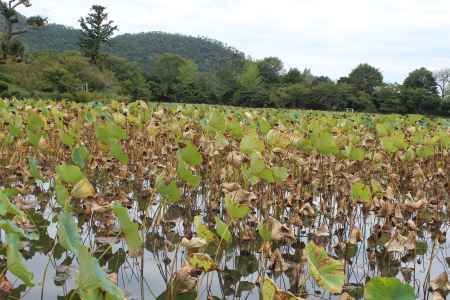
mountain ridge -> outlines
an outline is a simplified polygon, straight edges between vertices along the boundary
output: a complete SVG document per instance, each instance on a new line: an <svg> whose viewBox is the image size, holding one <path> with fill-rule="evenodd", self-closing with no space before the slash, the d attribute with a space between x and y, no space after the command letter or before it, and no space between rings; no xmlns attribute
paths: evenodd
<svg viewBox="0 0 450 300"><path fill-rule="evenodd" d="M219 41L204 37L196 37L175 33L169 33L158 31L149 31L151 32L131 33L126 33L115 36L111 41L111 44L103 49L105 53L112 54L129 60L138 63L146 73L151 73L152 65L153 60L159 55L165 53L173 53L192 60L197 63L201 71L215 70L221 65L225 64L242 65L246 61L246 57L244 53ZM30 29L23 37L24 43L28 52L33 53L43 51L55 51L59 52L68 51L79 51L78 41L80 32L81 31L72 27L58 24L50 24L42 28Z"/></svg>

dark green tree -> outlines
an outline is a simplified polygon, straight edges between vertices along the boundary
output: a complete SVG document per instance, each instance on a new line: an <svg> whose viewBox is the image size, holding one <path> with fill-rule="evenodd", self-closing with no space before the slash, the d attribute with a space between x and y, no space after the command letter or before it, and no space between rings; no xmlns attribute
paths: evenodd
<svg viewBox="0 0 450 300"><path fill-rule="evenodd" d="M313 85L316 85L324 83L333 83L333 81L327 76L315 76L312 82Z"/></svg>
<svg viewBox="0 0 450 300"><path fill-rule="evenodd" d="M291 68L284 76L284 82L291 84L301 83L303 80L302 73L296 68Z"/></svg>
<svg viewBox="0 0 450 300"><path fill-rule="evenodd" d="M267 57L257 62L257 65L263 82L268 83L275 83L279 81L281 73L283 69L283 62L277 57Z"/></svg>
<svg viewBox="0 0 450 300"><path fill-rule="evenodd" d="M376 107L379 112L386 113L396 113L401 112L402 107L401 100L401 86L394 84L390 84L377 88L373 94L373 100Z"/></svg>
<svg viewBox="0 0 450 300"><path fill-rule="evenodd" d="M110 42L114 32L118 30L118 27L114 25L114 21L108 20L108 14L105 12L106 8L99 5L93 5L91 11L86 18L81 17L79 21L81 28L81 35L79 45L83 54L90 59L92 64L97 64L98 59L102 45Z"/></svg>
<svg viewBox="0 0 450 300"><path fill-rule="evenodd" d="M315 78L310 69L304 68L303 72L298 70L297 68L291 68L283 77L283 82L289 84L296 84L300 83L310 85L312 84Z"/></svg>
<svg viewBox="0 0 450 300"><path fill-rule="evenodd" d="M27 26L38 27L46 25L48 19L38 16L34 16L27 19L24 17L19 15L16 9L22 6L28 8L32 5L30 0L9 0L7 3L0 0L0 17L3 21L3 28L0 28L0 38L2 57L5 61L9 55L14 56L20 59L23 57L24 51L24 47L21 42L17 37L27 32Z"/></svg>
<svg viewBox="0 0 450 300"><path fill-rule="evenodd" d="M157 84L154 94L161 99L175 101L191 101L195 95L196 91L194 90L197 83L198 75L198 66L192 61L175 54L167 53L161 55L155 59L152 69L154 74L154 79Z"/></svg>
<svg viewBox="0 0 450 300"><path fill-rule="evenodd" d="M267 106L269 101L268 100L268 96L263 84L263 80L260 74L259 69L257 64L253 62L249 62L246 66L243 72L240 76L238 80L239 87L234 96L234 103L238 105L251 106Z"/></svg>
<svg viewBox="0 0 450 300"><path fill-rule="evenodd" d="M404 87L408 88L419 89L424 89L428 93L432 95L438 95L437 84L436 80L432 72L423 67L415 70L408 75L404 82Z"/></svg>
<svg viewBox="0 0 450 300"><path fill-rule="evenodd" d="M401 107L397 108L403 112L419 114L439 114L441 110L441 98L437 94L431 93L427 89L421 88L416 88L404 86L402 90L401 97Z"/></svg>
<svg viewBox="0 0 450 300"><path fill-rule="evenodd" d="M369 94L372 94L377 86L381 86L383 83L383 76L381 72L377 69L373 67L368 64L360 64L349 74L347 83L354 85L358 90L365 92Z"/></svg>

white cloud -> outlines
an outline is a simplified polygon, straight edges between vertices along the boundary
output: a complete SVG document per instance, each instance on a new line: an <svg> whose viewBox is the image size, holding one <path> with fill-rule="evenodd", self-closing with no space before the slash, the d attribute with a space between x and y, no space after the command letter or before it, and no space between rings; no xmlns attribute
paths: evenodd
<svg viewBox="0 0 450 300"><path fill-rule="evenodd" d="M222 41L241 50L255 58L261 58L267 56L278 56L284 61L287 67L311 68L313 73L328 75L335 78L345 75L360 62L368 62L381 69L388 81L401 81L413 68L425 66L433 69L450 65L450 40L447 33L450 23L450 0L340 0L280 0L276 1L262 0L132 0L125 1L111 0L93 1L89 0L67 1L34 0L32 8L26 11L27 14L41 14L49 17L49 21L78 27L77 20L88 12L91 5L101 4L107 7L111 18L119 25L121 32L139 32L155 30L205 36Z"/></svg>

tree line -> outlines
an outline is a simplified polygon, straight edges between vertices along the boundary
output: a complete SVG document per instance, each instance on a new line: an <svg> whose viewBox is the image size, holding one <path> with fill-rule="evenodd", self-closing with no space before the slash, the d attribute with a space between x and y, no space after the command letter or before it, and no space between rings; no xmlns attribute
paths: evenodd
<svg viewBox="0 0 450 300"><path fill-rule="evenodd" d="M276 57L270 57L259 60L247 59L222 61L215 68L203 69L194 61L173 53L163 53L152 60L151 71L144 71L142 67L104 52L118 28L108 17L105 6L94 5L87 17L80 18L81 34L79 40L79 52L29 54L23 63L24 49L18 36L26 32L27 28L15 29L17 17L16 8L31 6L30 1L16 0L7 4L0 1L0 11L6 21L7 29L1 39L3 63L0 67L0 97L43 97L66 98L85 101L111 98L129 100L140 99L188 103L203 103L258 107L294 108L341 111L351 109L358 111L390 113L413 113L443 115L450 115L450 69L443 69L435 72L422 68L412 71L402 84L390 84L384 82L382 73L376 68L367 64L359 64L347 76L334 81L325 76L315 76L309 69L301 70L293 68L286 71L282 61ZM27 20L27 26L46 26L46 18L32 17Z"/></svg>

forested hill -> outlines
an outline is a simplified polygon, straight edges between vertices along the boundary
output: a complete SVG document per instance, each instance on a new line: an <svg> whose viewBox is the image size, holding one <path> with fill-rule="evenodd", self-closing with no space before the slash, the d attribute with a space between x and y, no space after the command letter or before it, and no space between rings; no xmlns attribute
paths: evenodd
<svg viewBox="0 0 450 300"><path fill-rule="evenodd" d="M240 64L246 58L243 53L220 42L212 39L159 32L147 32L149 33L129 34L119 35L113 38L111 45L105 49L105 52L119 56L138 63L145 71L151 71L151 63L154 58L163 53L172 53L177 54L192 60L198 64L199 68L203 71L215 69L215 67L224 63ZM51 24L42 28L30 30L24 37L26 45L28 51L35 52L46 50L66 51L79 49L78 44L79 30L67 26Z"/></svg>

